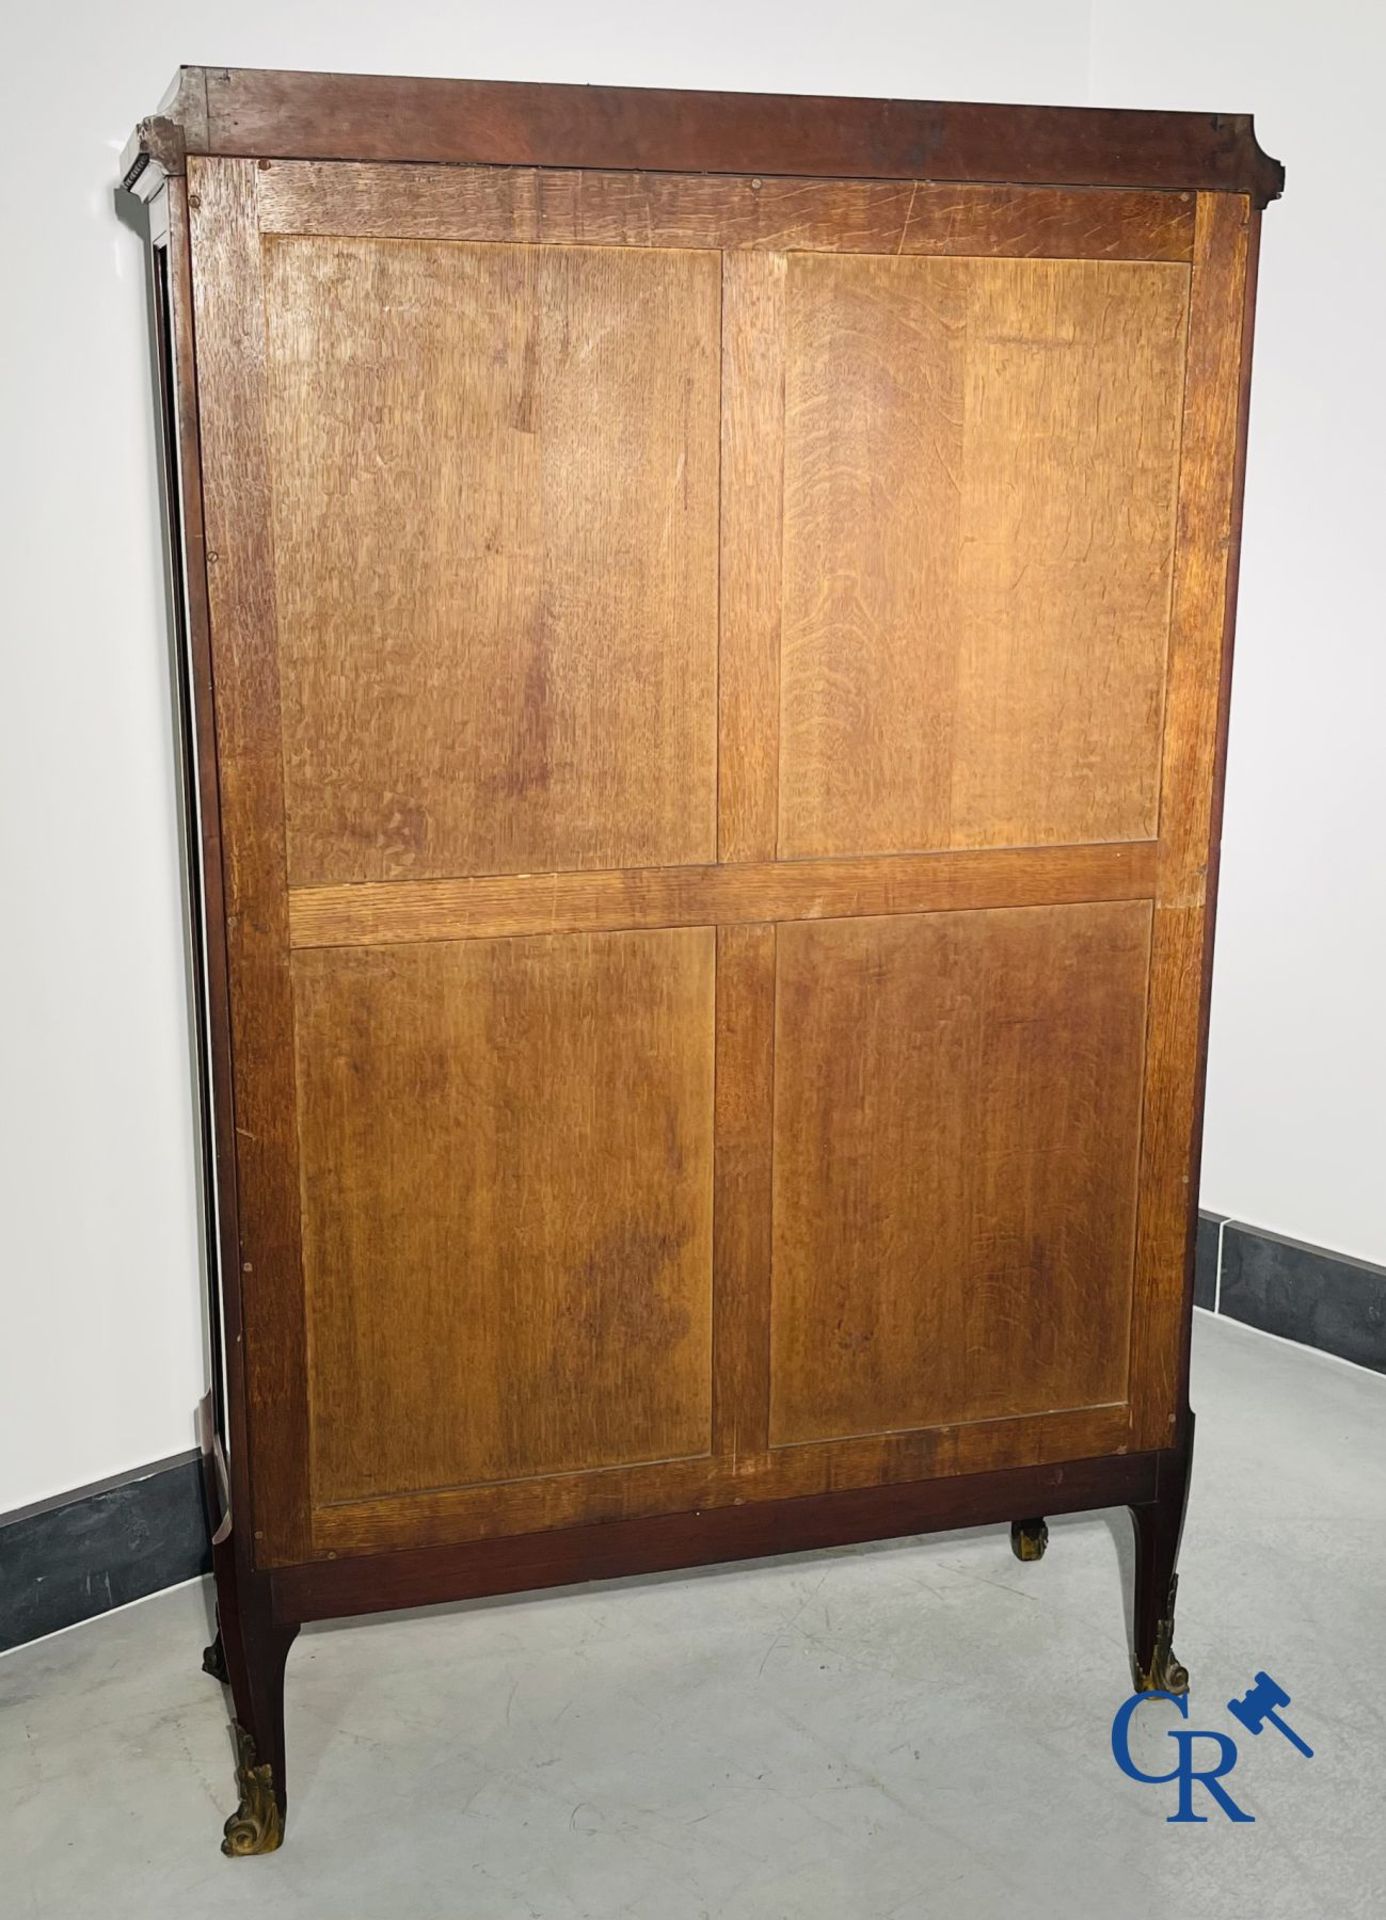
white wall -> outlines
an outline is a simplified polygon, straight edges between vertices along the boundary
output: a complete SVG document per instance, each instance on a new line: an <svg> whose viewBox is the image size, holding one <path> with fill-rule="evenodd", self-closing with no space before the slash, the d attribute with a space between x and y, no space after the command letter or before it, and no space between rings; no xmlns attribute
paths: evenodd
<svg viewBox="0 0 1386 1920"><path fill-rule="evenodd" d="M1332 0L1314 10L1312 44L1291 33L1294 9L1182 0L1145 29L1112 0L928 5L915 0L738 4L457 4L191 0L162 14L83 2L22 10L7 28L0 96L12 173L2 215L10 280L0 307L6 458L0 480L4 605L0 703L4 1052L0 1067L0 1511L187 1447L202 1365L173 791L140 245L111 207L116 156L134 121L153 108L179 61L993 100L1257 107L1268 146L1291 164L1291 199L1269 216L1213 1063L1205 1202L1313 1240L1386 1258L1386 1233L1370 1187L1369 1128L1380 1166L1380 1072L1363 1035L1376 1004L1368 969L1382 948L1381 903L1368 892L1382 822L1368 823L1370 674L1381 675L1379 597L1368 582L1384 401L1369 373L1381 269L1357 224L1382 197L1369 120L1371 60L1348 35L1383 37L1370 11Z"/></svg>
<svg viewBox="0 0 1386 1920"><path fill-rule="evenodd" d="M1381 560L1386 511L1386 383L1380 374L1386 314L1386 176L1379 131L1386 58L1386 11L1366 0L1328 0L1309 8L1283 0L1171 0L1140 10L1104 0L1093 9L1092 97L1117 106L1254 109L1261 144L1287 165L1287 194L1264 218L1203 1169L1203 1203L1259 1226L1386 1263L1386 821L1386 612Z"/></svg>

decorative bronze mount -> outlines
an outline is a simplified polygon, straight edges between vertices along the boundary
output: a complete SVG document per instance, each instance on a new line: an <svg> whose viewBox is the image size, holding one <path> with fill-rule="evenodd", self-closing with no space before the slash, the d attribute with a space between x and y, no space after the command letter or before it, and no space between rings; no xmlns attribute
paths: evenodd
<svg viewBox="0 0 1386 1920"><path fill-rule="evenodd" d="M236 1778L240 1796L237 1812L225 1821L222 1853L235 1857L276 1851L283 1842L284 1820L275 1792L271 1763L259 1763L254 1738L237 1722L232 1722L237 1752ZM214 1640L203 1651L202 1669L224 1685L231 1683L219 1624Z"/></svg>
<svg viewBox="0 0 1386 1920"><path fill-rule="evenodd" d="M1011 1544L1014 1555L1020 1562L1034 1562L1043 1558L1048 1542L1048 1530L1046 1521L1042 1516L1028 1519L1013 1521L1011 1527Z"/></svg>
<svg viewBox="0 0 1386 1920"><path fill-rule="evenodd" d="M241 1796L237 1812L225 1822L222 1852L229 1856L244 1856L271 1852L279 1849L283 1839L283 1818L276 1798L270 1763L258 1763L254 1740L237 1722L233 1728L237 1746L237 1780Z"/></svg>
<svg viewBox="0 0 1386 1920"><path fill-rule="evenodd" d="M1186 1694L1189 1688L1189 1674L1173 1653L1171 1645L1178 1576L1172 1576L1165 1614L1158 1623L1154 1648L1149 1666L1143 1670L1135 1653L1132 1659L1133 1687L1137 1693L1162 1691L1177 1695Z"/></svg>

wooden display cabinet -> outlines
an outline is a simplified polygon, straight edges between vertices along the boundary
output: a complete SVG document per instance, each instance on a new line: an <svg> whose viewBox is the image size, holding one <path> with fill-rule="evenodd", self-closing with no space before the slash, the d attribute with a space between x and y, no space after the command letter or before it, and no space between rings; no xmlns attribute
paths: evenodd
<svg viewBox="0 0 1386 1920"><path fill-rule="evenodd" d="M1184 1687L1169 1641L1193 1427L1186 1386L1203 1063L1259 213L1283 181L1242 117L783 98L188 68L126 154L125 185L148 202L191 810L195 927L204 1020L215 1365L205 1421L220 1628L209 1662L232 1686L243 1792L226 1850L265 1851L283 1835L285 1655L304 1620L1005 1520L1023 1559L1043 1551L1045 1514L1126 1505L1136 1521L1135 1685Z"/></svg>

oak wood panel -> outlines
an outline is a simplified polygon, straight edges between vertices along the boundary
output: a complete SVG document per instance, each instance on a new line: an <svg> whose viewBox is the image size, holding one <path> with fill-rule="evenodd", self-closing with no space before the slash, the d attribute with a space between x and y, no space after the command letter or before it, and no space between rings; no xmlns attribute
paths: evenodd
<svg viewBox="0 0 1386 1920"><path fill-rule="evenodd" d="M841 258L793 255L787 282L783 656L781 676L779 846L781 856L1150 837L1156 825L1163 679L1168 627L1187 273L1178 267L1087 262Z"/></svg>
<svg viewBox="0 0 1386 1920"><path fill-rule="evenodd" d="M772 1338L772 1444L1113 1403L1125 1399L1150 918L1148 903L1128 903L781 926L778 933Z"/></svg>
<svg viewBox="0 0 1386 1920"><path fill-rule="evenodd" d="M1197 1144L1203 1089L1210 954L1209 868L1216 857L1222 753L1230 678L1244 421L1250 342L1249 244L1253 214L1246 198L1200 196L1193 275L1179 505L1179 551L1170 642L1169 687L1164 729L1159 870L1154 926L1137 1261L1139 1290L1133 1330L1132 1433L1169 1441L1177 1422L1186 1379L1190 1237L1196 1208Z"/></svg>
<svg viewBox="0 0 1386 1920"><path fill-rule="evenodd" d="M810 179L508 168L403 166L273 161L258 175L260 219L264 232L652 247L811 249L844 252L1087 257L1188 261L1193 253L1193 195L1094 188L1088 191L912 180L826 181Z"/></svg>
<svg viewBox="0 0 1386 1920"><path fill-rule="evenodd" d="M298 1158L283 815L283 786L269 447L265 419L265 355L260 252L252 161L189 161L188 183L207 589L213 657L228 960L230 965L236 1167L219 1169L236 1183L246 1423L255 1461L249 1487L256 1561L267 1565L300 1558L308 1549L307 1430Z"/></svg>
<svg viewBox="0 0 1386 1920"><path fill-rule="evenodd" d="M315 1504L707 1452L709 1441L715 935L706 928L297 955L295 964Z"/></svg>
<svg viewBox="0 0 1386 1920"><path fill-rule="evenodd" d="M714 1260L714 1454L734 1470L746 1457L761 1458L768 1448L771 1169L773 1138L773 1066L776 933L771 925L723 926L717 933L717 1014Z"/></svg>
<svg viewBox="0 0 1386 1920"><path fill-rule="evenodd" d="M1141 838L1157 826L1160 737L1172 578L1189 275L1177 269L1040 264L990 267L970 281L963 393L961 544L957 558L960 626L949 809L951 836L965 844Z"/></svg>
<svg viewBox="0 0 1386 1920"><path fill-rule="evenodd" d="M295 884L554 867L590 868L703 860L715 857L719 264L713 254L278 238L266 240L271 419L290 877Z"/></svg>
<svg viewBox="0 0 1386 1920"><path fill-rule="evenodd" d="M961 339L970 284L986 263L795 256L790 265L786 295L782 661L780 680L778 850L785 857L952 846L948 807L957 646L955 574L960 533Z"/></svg>
<svg viewBox="0 0 1386 1920"><path fill-rule="evenodd" d="M787 261L782 253L728 255L723 262L722 363L722 433L719 663L719 859L730 862L773 860L776 849L783 469L784 374L783 301Z"/></svg>
<svg viewBox="0 0 1386 1920"><path fill-rule="evenodd" d="M1283 188L1283 169L1259 148L1250 115L825 97L219 68L183 68L193 108L174 107L192 152L199 137L211 151L247 155L721 172L970 180L1225 190L1274 197Z"/></svg>
<svg viewBox="0 0 1386 1920"><path fill-rule="evenodd" d="M487 938L530 933L805 919L1153 897L1158 851L1155 841L1068 846L587 873L545 873L291 890L291 940L296 947L391 944L397 942Z"/></svg>
<svg viewBox="0 0 1386 1920"><path fill-rule="evenodd" d="M318 1509L314 1515L314 1542L319 1554L393 1550L427 1542L441 1544L561 1528L594 1520L610 1525L670 1512L764 1505L846 1489L943 1479L954 1475L1063 1462L1125 1449L1129 1434L1129 1411L1122 1404L910 1432L779 1447L768 1453L680 1460L599 1472L547 1476L493 1486L431 1490L401 1497L356 1501Z"/></svg>

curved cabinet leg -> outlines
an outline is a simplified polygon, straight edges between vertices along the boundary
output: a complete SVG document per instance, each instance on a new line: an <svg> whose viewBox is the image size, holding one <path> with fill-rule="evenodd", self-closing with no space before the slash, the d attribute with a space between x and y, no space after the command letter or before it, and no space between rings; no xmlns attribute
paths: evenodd
<svg viewBox="0 0 1386 1920"><path fill-rule="evenodd" d="M1135 1586L1132 1655L1133 1686L1136 1692L1164 1691L1179 1695L1188 1691L1189 1674L1173 1653L1172 1643L1177 1585L1177 1561L1187 1498L1193 1442L1193 1415L1189 1415L1183 1446L1162 1459L1155 1502L1130 1508L1135 1534Z"/></svg>
<svg viewBox="0 0 1386 1920"><path fill-rule="evenodd" d="M299 1626L273 1621L267 1580L236 1566L230 1540L214 1543L214 1567L217 1579L219 1636L235 1711L236 1776L240 1797L238 1809L225 1823L222 1852L232 1856L271 1852L282 1844L286 1806L284 1715L284 1670L289 1649Z"/></svg>
<svg viewBox="0 0 1386 1920"><path fill-rule="evenodd" d="M1042 1516L1028 1519L1013 1521L1011 1525L1011 1544L1014 1555L1020 1562L1033 1562L1043 1558L1048 1542L1048 1531L1046 1521Z"/></svg>

